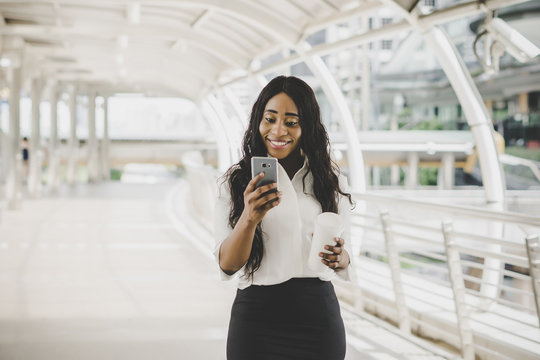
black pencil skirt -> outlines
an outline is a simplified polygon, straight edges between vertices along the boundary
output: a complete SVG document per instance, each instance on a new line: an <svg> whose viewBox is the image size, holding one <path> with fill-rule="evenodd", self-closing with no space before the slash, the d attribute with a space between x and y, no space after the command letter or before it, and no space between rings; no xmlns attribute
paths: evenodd
<svg viewBox="0 0 540 360"><path fill-rule="evenodd" d="M238 291L232 307L227 343L227 360L290 360L294 359L311 360L317 359L334 360L344 360L346 344L344 326L338 302L331 281L322 281L317 278L294 278L281 284L266 286L252 286Z"/></svg>

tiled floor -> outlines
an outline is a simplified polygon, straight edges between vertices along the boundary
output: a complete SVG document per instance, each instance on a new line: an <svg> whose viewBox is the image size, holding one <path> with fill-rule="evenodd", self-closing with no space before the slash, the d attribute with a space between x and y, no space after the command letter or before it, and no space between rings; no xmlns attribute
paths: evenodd
<svg viewBox="0 0 540 360"><path fill-rule="evenodd" d="M170 197L176 187L171 183L148 185L109 183L62 189L59 195L23 201L21 211L4 211L0 225L0 360L129 359L224 359L227 323L235 285L219 281L215 265L210 256L201 253L200 247L193 246L194 240L187 231L178 231L183 219L171 222ZM349 348L347 359L434 359L438 358L367 320L343 313L348 327Z"/></svg>

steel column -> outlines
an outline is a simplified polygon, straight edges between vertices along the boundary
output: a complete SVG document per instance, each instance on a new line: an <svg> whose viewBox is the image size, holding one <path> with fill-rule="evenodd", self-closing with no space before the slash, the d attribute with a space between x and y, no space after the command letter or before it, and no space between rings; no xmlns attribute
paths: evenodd
<svg viewBox="0 0 540 360"><path fill-rule="evenodd" d="M109 122L108 101L108 97L104 96L103 101L103 137L101 147L101 158L102 180L110 180L110 160L109 149L110 145L109 128Z"/></svg>
<svg viewBox="0 0 540 360"><path fill-rule="evenodd" d="M402 332L410 334L411 332L410 318L409 311L406 304L406 299L401 278L401 266L398 249L394 239L390 222L390 217L388 212L382 212L380 215L381 222L385 239L385 245L388 258L388 264L390 269L394 292L396 309L397 311L399 327Z"/></svg>
<svg viewBox="0 0 540 360"><path fill-rule="evenodd" d="M221 123L217 115L214 110L210 105L207 100L202 100L199 106L202 110L204 115L213 131L216 138L217 148L218 166L218 170L223 173L233 164L231 155L230 151L229 142L227 138Z"/></svg>
<svg viewBox="0 0 540 360"><path fill-rule="evenodd" d="M77 93L76 88L72 86L69 92L69 100L70 122L70 133L68 145L68 157L67 176L67 180L70 185L75 185L76 168L78 161L79 142L77 138L77 113L76 115L77 107Z"/></svg>
<svg viewBox="0 0 540 360"><path fill-rule="evenodd" d="M6 157L8 161L6 181L6 197L8 209L13 210L20 208L21 165L20 142L20 103L21 81L21 68L17 66L9 69L8 74L8 80L10 85L9 106L9 130L7 136L7 147L8 151Z"/></svg>
<svg viewBox="0 0 540 360"><path fill-rule="evenodd" d="M461 352L464 360L475 360L475 355L472 330L469 321L469 315L466 307L465 298L465 289L461 265L459 252L453 248L455 241L453 237L453 225L449 222L444 222L442 226L447 263L451 285L453 293L456 312L458 330L461 346Z"/></svg>
<svg viewBox="0 0 540 360"><path fill-rule="evenodd" d="M362 45L361 44L362 54L362 81L361 79L362 87L361 91L362 111L362 125L361 127L362 131L370 131L371 109L371 66L369 54L369 44L367 43ZM362 16L362 26L365 32L369 32L368 23L369 16Z"/></svg>
<svg viewBox="0 0 540 360"><path fill-rule="evenodd" d="M29 142L29 172L27 182L29 194L32 198L39 198L41 191L41 179L43 159L43 152L41 148L40 117L40 106L43 87L42 80L38 78L33 78L31 84L31 99L32 103L31 108L31 130Z"/></svg>
<svg viewBox="0 0 540 360"><path fill-rule="evenodd" d="M88 94L88 128L87 149L88 153L87 158L88 182L95 182L98 178L98 168L97 170L98 162L97 144L96 129L95 104L96 95L94 91L90 90Z"/></svg>
<svg viewBox="0 0 540 360"><path fill-rule="evenodd" d="M49 147L48 182L51 189L55 192L58 188L58 182L59 178L58 174L60 161L60 155L58 147L58 109L57 105L58 101L58 94L57 83L52 83L50 91L50 118L51 124L50 128Z"/></svg>
<svg viewBox="0 0 540 360"><path fill-rule="evenodd" d="M242 155L242 136L243 134L241 122L236 122L229 119L221 103L214 95L210 94L208 97L208 103L213 110L214 114L215 114L221 128L225 135L230 153L231 165L239 161Z"/></svg>
<svg viewBox="0 0 540 360"><path fill-rule="evenodd" d="M316 55L306 55L306 51L309 50L309 44L305 43L296 49L312 72L316 76L320 83L322 88L332 105L333 110L338 114L338 118L342 126L342 130L346 136L351 188L352 192L364 192L366 188L364 164L362 152L360 148L357 131L348 105L344 96L326 65L320 57Z"/></svg>
<svg viewBox="0 0 540 360"><path fill-rule="evenodd" d="M444 30L438 27L433 27L423 32L425 40L436 56L451 84L463 109L475 141L476 147L478 151L479 161L486 198L487 205L490 209L501 210L503 206L505 185L504 186L503 174L499 160L493 136L493 127L484 103L476 86L467 68L463 62L456 48ZM497 297L498 287L488 284L497 284L500 280L500 269L502 265L499 260L486 258L484 262L483 281L481 292L484 296L492 298ZM502 236L503 225L490 228L491 236ZM488 250L495 252L500 251L500 245L491 245Z"/></svg>
<svg viewBox="0 0 540 360"><path fill-rule="evenodd" d="M438 181L440 181L439 188L444 189L452 189L454 185L455 181L454 179L455 175L455 157L453 153L444 153L442 156L442 161L441 166L439 170L440 174Z"/></svg>
<svg viewBox="0 0 540 360"><path fill-rule="evenodd" d="M419 161L419 157L418 153L414 152L410 152L408 155L408 166L406 180L406 187L410 189L415 189L418 185L418 175Z"/></svg>
<svg viewBox="0 0 540 360"><path fill-rule="evenodd" d="M534 234L526 236L526 244L529 263L529 272L532 284L532 288L534 296L537 315L539 322L540 327L540 239L538 234Z"/></svg>
<svg viewBox="0 0 540 360"><path fill-rule="evenodd" d="M237 97L233 92L233 91L226 87L223 88L223 93L224 95L230 103L238 117L241 123L243 128L246 128L248 125L248 116L244 109L242 107Z"/></svg>

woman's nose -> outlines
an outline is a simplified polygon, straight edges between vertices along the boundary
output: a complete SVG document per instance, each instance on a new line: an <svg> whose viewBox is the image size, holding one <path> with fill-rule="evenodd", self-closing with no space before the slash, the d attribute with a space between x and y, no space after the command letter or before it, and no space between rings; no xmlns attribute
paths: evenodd
<svg viewBox="0 0 540 360"><path fill-rule="evenodd" d="M287 132L286 125L285 127L284 122L280 121L276 121L273 125L271 130L273 134L278 136L285 135Z"/></svg>

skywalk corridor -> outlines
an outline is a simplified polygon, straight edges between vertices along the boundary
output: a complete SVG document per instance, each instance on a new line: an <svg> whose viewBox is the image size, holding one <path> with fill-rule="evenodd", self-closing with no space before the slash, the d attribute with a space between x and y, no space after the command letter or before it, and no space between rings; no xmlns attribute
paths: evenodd
<svg viewBox="0 0 540 360"><path fill-rule="evenodd" d="M0 360L125 359L225 359L225 341L229 314L235 288L232 284L219 281L215 263L204 250L211 242L204 233L194 234L187 215L183 196L188 185L183 181L149 185L112 182L61 188L59 195L45 195L40 200L23 200L21 210L3 212L0 233ZM343 311L348 333L348 359L442 359L419 346L409 342L388 327Z"/></svg>
<svg viewBox="0 0 540 360"><path fill-rule="evenodd" d="M540 31L540 1L534 0L69 0L0 0L0 360L112 360L225 359L227 329L236 283L221 282L212 254L217 178L242 158L242 138L258 93L278 74L299 77L313 88L330 142L330 154L347 178L355 205L350 226L353 282L334 282L347 332L347 360L457 359L464 360L540 360Z"/></svg>

